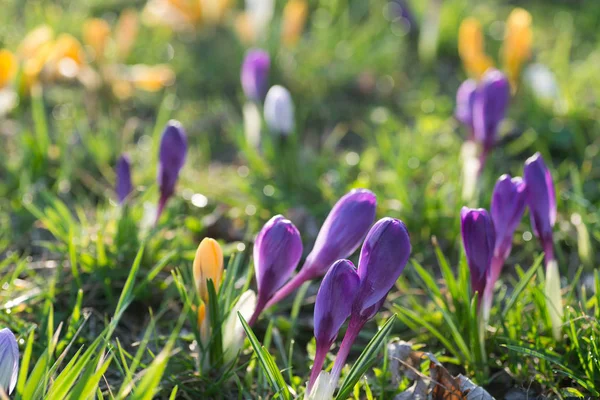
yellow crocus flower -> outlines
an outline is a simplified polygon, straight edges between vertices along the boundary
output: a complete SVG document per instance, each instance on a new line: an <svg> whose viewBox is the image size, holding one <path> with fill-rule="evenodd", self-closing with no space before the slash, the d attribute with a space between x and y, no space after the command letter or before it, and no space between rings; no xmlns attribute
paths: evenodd
<svg viewBox="0 0 600 400"><path fill-rule="evenodd" d="M12 80L16 74L18 66L17 58L13 53L3 48L0 52L0 89L1 89L8 85Z"/></svg>
<svg viewBox="0 0 600 400"><path fill-rule="evenodd" d="M531 26L532 22L532 18L530 13L524 9L520 8L515 8L508 17L506 24L504 42L501 55L504 64L504 68L514 89L517 83L523 63L530 57L533 37Z"/></svg>
<svg viewBox="0 0 600 400"><path fill-rule="evenodd" d="M303 30L308 13L308 6L306 0L289 0L283 11L282 38L283 43L287 46L291 46L298 42Z"/></svg>
<svg viewBox="0 0 600 400"><path fill-rule="evenodd" d="M84 22L83 29L83 42L93 49L95 58L100 61L104 58L108 42L110 38L111 30L110 26L104 19L98 18L93 18Z"/></svg>
<svg viewBox="0 0 600 400"><path fill-rule="evenodd" d="M202 17L204 21L214 24L222 21L224 18L227 11L232 5L232 0L200 0L201 5L203 13Z"/></svg>
<svg viewBox="0 0 600 400"><path fill-rule="evenodd" d="M193 274L196 285L201 298L206 305L209 298L207 285L207 281L211 279L217 291L220 285L223 271L223 255L222 250L217 241L211 238L204 238L201 242L197 250L193 264Z"/></svg>
<svg viewBox="0 0 600 400"><path fill-rule="evenodd" d="M39 50L53 40L54 34L52 28L46 25L42 25L29 32L23 39L18 47L17 54L22 60L30 59L38 56Z"/></svg>
<svg viewBox="0 0 600 400"><path fill-rule="evenodd" d="M72 35L64 33L58 36L49 55L44 68L48 73L48 77L52 79L59 77L70 79L75 78L79 72L81 68L85 63L85 55L80 42Z"/></svg>
<svg viewBox="0 0 600 400"><path fill-rule="evenodd" d="M130 80L136 88L147 91L154 92L172 84L175 79L175 74L169 66L165 65L148 66L139 64L132 66L130 72Z"/></svg>
<svg viewBox="0 0 600 400"><path fill-rule="evenodd" d="M127 9L122 12L116 25L114 37L117 48L117 55L120 60L125 60L130 53L138 34L139 28L139 21L137 12L132 9Z"/></svg>
<svg viewBox="0 0 600 400"><path fill-rule="evenodd" d="M486 70L494 66L493 62L489 56L485 53L484 46L484 38L481 25L475 18L469 17L462 21L459 29L458 40L458 45L459 55L468 74L478 79L484 74Z"/></svg>

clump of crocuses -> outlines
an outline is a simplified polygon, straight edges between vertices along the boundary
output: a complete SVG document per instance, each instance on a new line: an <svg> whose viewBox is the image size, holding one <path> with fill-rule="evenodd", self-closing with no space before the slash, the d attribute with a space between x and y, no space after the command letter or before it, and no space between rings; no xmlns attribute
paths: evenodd
<svg viewBox="0 0 600 400"><path fill-rule="evenodd" d="M18 345L15 336L7 327L0 330L0 393L5 392L3 393L11 394L15 387L17 382L19 366L19 356Z"/></svg>
<svg viewBox="0 0 600 400"><path fill-rule="evenodd" d="M277 292L269 302L267 308L286 297L305 282L322 276L324 276L335 260L346 258L353 254L360 245L374 220L376 209L376 197L374 193L366 189L353 189L338 200L328 215L319 232L313 248L307 257L300 271Z"/></svg>
<svg viewBox="0 0 600 400"><path fill-rule="evenodd" d="M411 251L409 234L403 222L392 218L383 218L372 227L364 241L359 260L358 270L354 270L352 263L346 260L337 261L328 273L323 281L316 300L314 317L315 321L315 335L317 343L317 351L308 389L310 399L319 399L332 398L342 369L350 352L351 347L366 323L375 316L383 304L388 293L402 272L409 258ZM331 374L321 371L324 355L337 336L338 330L350 315L349 325L336 357ZM345 296L336 300L331 300L338 296Z"/></svg>
<svg viewBox="0 0 600 400"><path fill-rule="evenodd" d="M115 190L118 198L119 204L123 204L133 190L131 175L131 161L128 155L124 154L118 159L116 166L116 186Z"/></svg>
<svg viewBox="0 0 600 400"><path fill-rule="evenodd" d="M175 186L182 168L185 162L187 151L187 138L184 130L180 122L171 119L162 134L159 151L159 161L157 179L160 195L157 211L156 222L159 219L169 198L175 193Z"/></svg>
<svg viewBox="0 0 600 400"><path fill-rule="evenodd" d="M244 94L250 100L256 102L262 102L267 92L268 86L268 80L270 68L270 57L266 51L259 49L252 49L247 52L242 65L241 72L241 83Z"/></svg>
<svg viewBox="0 0 600 400"><path fill-rule="evenodd" d="M527 186L526 191L526 201L530 210L531 222L534 234L538 237L544 250L546 269L546 279L545 292L547 300L547 307L552 321L553 333L557 340L560 336L560 328L562 324L563 312L558 265L554 256L553 235L553 227L556 221L557 211L555 190L551 174L540 153L536 153L525 162L524 171L524 178Z"/></svg>

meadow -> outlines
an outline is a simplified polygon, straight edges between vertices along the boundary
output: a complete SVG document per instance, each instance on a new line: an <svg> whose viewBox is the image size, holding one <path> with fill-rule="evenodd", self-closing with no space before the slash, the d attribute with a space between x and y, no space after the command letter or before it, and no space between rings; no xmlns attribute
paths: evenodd
<svg viewBox="0 0 600 400"><path fill-rule="evenodd" d="M600 59L599 8L594 1L348 0L3 0L0 15L0 303L0 399L409 399L556 399L600 398L600 277L596 250L600 244L600 83L595 72Z"/></svg>

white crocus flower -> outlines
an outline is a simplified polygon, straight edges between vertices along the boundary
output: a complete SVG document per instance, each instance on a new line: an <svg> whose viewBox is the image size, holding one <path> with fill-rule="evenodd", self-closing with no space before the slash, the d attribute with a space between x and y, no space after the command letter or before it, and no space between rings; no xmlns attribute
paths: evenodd
<svg viewBox="0 0 600 400"><path fill-rule="evenodd" d="M266 124L273 133L280 134L286 136L291 134L294 129L294 105L290 94L288 90L281 86L277 85L271 87L266 96L264 104L264 116Z"/></svg>
<svg viewBox="0 0 600 400"><path fill-rule="evenodd" d="M234 360L242 346L245 338L245 332L238 316L238 312L247 320L251 317L256 307L256 295L254 291L248 290L242 294L237 302L230 312L223 326L223 340L224 360L226 364Z"/></svg>

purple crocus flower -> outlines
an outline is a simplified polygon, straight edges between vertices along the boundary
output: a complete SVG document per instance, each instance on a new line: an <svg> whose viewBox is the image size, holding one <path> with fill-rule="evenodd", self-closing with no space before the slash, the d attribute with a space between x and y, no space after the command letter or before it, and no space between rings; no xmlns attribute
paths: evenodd
<svg viewBox="0 0 600 400"><path fill-rule="evenodd" d="M511 178L509 174L504 174L497 181L492 195L491 208L491 215L495 231L496 238L494 252L494 257L500 258L504 261L509 256L512 246L513 235L524 214L526 205L526 185L523 179L519 177Z"/></svg>
<svg viewBox="0 0 600 400"><path fill-rule="evenodd" d="M487 322L492 303L494 285L499 277L505 261L508 257L511 250L514 233L523 216L526 205L526 185L522 178L518 177L513 178L509 175L505 174L500 177L496 183L492 196L491 207L491 215L495 231L495 239L494 252L486 280L482 304L484 321Z"/></svg>
<svg viewBox="0 0 600 400"><path fill-rule="evenodd" d="M161 139L159 153L159 161L157 181L159 186L160 196L156 220L158 220L163 211L167 201L175 193L175 186L181 169L185 162L187 150L187 138L184 130L179 121L172 120L168 122Z"/></svg>
<svg viewBox="0 0 600 400"><path fill-rule="evenodd" d="M547 308L552 324L553 335L556 340L560 340L563 317L563 310L560 279L560 274L557 262L554 257L553 242L553 229L557 215L555 190L551 174L539 152L525 161L524 176L526 184L526 200L530 210L531 220L534 233L539 239L543 247L546 266L546 273L545 294L547 301Z"/></svg>
<svg viewBox="0 0 600 400"><path fill-rule="evenodd" d="M301 257L303 248L299 231L292 222L278 215L270 219L264 226L256 238L253 251L255 272L258 290L257 306L249 322L250 326L255 322L269 300L273 295L289 277L296 267Z"/></svg>
<svg viewBox="0 0 600 400"><path fill-rule="evenodd" d="M352 346L360 331L367 321L374 317L383 304L388 293L402 272L409 258L411 251L410 238L406 227L401 220L390 218L383 218L376 223L368 233L362 248L358 266L359 286L352 308L352 312L349 325L334 364L331 375L333 379L337 380Z"/></svg>
<svg viewBox="0 0 600 400"><path fill-rule="evenodd" d="M495 69L490 69L486 71L478 85L475 96L472 113L474 136L476 140L482 144L484 148L484 152L489 152L495 143L499 125L504 118L507 110L510 98L510 85L506 76L501 72Z"/></svg>
<svg viewBox="0 0 600 400"><path fill-rule="evenodd" d="M532 227L535 235L540 239L547 259L554 259L553 248L553 229L556 219L556 203L555 190L551 174L546 166L540 153L537 153L525 161L524 173L524 177L527 184L526 197L527 204L530 210Z"/></svg>
<svg viewBox="0 0 600 400"><path fill-rule="evenodd" d="M478 292L480 299L486 286L487 277L491 264L495 243L495 233L492 220L487 211L483 209L471 209L467 207L463 207L461 211L461 231L463 244L465 251L470 272L471 282L471 287L473 292Z"/></svg>
<svg viewBox="0 0 600 400"><path fill-rule="evenodd" d="M268 78L270 67L270 57L266 51L258 49L252 49L247 52L242 65L241 72L241 80L242 88L247 98L252 101L259 102L263 100L266 94L268 87Z"/></svg>
<svg viewBox="0 0 600 400"><path fill-rule="evenodd" d="M286 297L306 281L323 276L336 260L346 258L353 254L363 240L375 218L376 206L376 197L374 193L366 189L354 189L339 199L330 212L320 230L313 248L299 273L278 291L268 304L269 307Z"/></svg>
<svg viewBox="0 0 600 400"><path fill-rule="evenodd" d="M8 328L0 329L0 389L9 394L11 394L15 387L17 382L19 366L19 356L18 345L15 336Z"/></svg>
<svg viewBox="0 0 600 400"><path fill-rule="evenodd" d="M459 86L456 96L456 101L455 118L469 130L469 138L472 139L473 133L473 108L477 86L476 80L468 79Z"/></svg>
<svg viewBox="0 0 600 400"><path fill-rule="evenodd" d="M116 192L119 202L119 204L123 204L126 199L131 193L133 190L131 176L131 161L128 155L124 154L117 160L116 169Z"/></svg>
<svg viewBox="0 0 600 400"><path fill-rule="evenodd" d="M323 279L316 298L314 312L314 333L316 340L316 350L315 359L308 387L309 392L322 368L328 351L335 340L342 325L350 315L359 284L359 277L353 264L347 260L338 260L331 267Z"/></svg>

